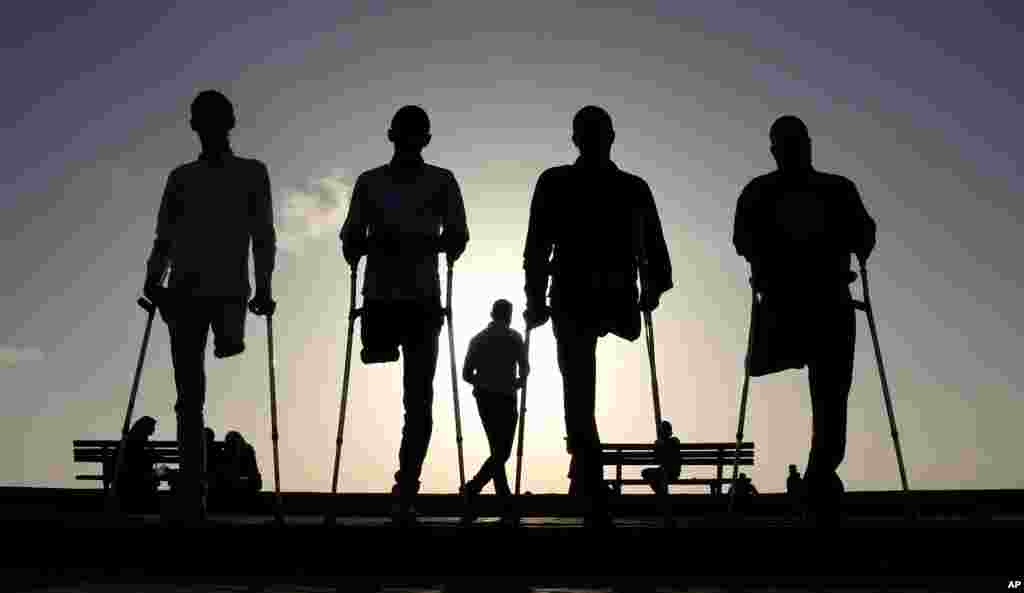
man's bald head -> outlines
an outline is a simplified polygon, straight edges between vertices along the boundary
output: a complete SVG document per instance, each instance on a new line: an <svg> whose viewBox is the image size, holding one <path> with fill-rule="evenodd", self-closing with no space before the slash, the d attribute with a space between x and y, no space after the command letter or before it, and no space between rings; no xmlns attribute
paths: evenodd
<svg viewBox="0 0 1024 593"><path fill-rule="evenodd" d="M811 141L807 126L799 117L792 115L783 115L775 120L769 131L769 136L771 144L771 151L776 160L779 170L785 172L807 170L811 169Z"/></svg>

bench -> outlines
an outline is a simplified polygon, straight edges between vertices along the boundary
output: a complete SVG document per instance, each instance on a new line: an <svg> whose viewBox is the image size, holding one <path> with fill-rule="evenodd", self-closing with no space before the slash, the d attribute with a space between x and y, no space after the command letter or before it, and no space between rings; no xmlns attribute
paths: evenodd
<svg viewBox="0 0 1024 593"><path fill-rule="evenodd" d="M736 443L680 443L679 458L683 469L679 479L670 481L668 485L707 485L711 494L721 494L723 485L732 483L731 468L735 460L737 451ZM623 466L659 467L660 463L655 457L654 444L633 444L603 443L602 448L602 467L615 466L615 478L606 478L605 482L613 488L616 494L621 494L623 486L648 485L647 481L639 477L633 478L623 477ZM743 442L739 448L739 466L754 466L754 442ZM703 478L687 477L686 468L695 466L716 467L715 477ZM729 468L729 477L724 476L723 468Z"/></svg>
<svg viewBox="0 0 1024 593"><path fill-rule="evenodd" d="M73 458L75 463L100 463L100 474L79 474L75 476L76 480L86 480L103 481L104 491L108 490L112 476L106 474L105 468L112 468L115 461L114 457L120 442L119 440L73 440ZM180 449L177 441L148 440L145 446L153 455L156 464L179 466L181 461ZM214 441L215 454L220 452L224 445L223 441Z"/></svg>

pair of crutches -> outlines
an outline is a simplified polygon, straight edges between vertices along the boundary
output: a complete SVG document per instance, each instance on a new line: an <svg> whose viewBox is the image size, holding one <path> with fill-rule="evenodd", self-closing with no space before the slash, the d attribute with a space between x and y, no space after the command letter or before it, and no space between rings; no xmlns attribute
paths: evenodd
<svg viewBox="0 0 1024 593"><path fill-rule="evenodd" d="M136 303L147 312L147 317L141 346L133 379L129 401L122 430L120 445L117 451L112 478L106 501L106 507L109 513L120 509L118 486L124 463L126 445L131 423L154 318L158 308L157 304L141 296ZM283 518L281 501L278 444L279 438L276 409L276 385L275 362L273 351L273 334L272 317L277 303L271 303L269 311L265 314L267 327L271 414L271 432L273 447L273 455L275 486L275 498L274 511L275 519L279 524L283 524Z"/></svg>
<svg viewBox="0 0 1024 593"><path fill-rule="evenodd" d="M864 259L858 257L859 271L862 284L863 301L852 300L854 308L865 312L868 321L886 409L898 465L903 492L910 493L889 389L882 356L868 285L868 276ZM746 408L749 389L751 352L754 341L754 330L757 320L758 308L757 289L751 281L752 295L751 318L747 349L744 365L745 369L741 398L735 455L732 476L732 486L730 490L729 513L733 512L735 508L740 447L742 443Z"/></svg>
<svg viewBox="0 0 1024 593"><path fill-rule="evenodd" d="M349 391L352 347L355 321L363 313L363 309L356 307L357 274L358 262L350 266L350 296L345 361L342 383L342 390L332 476L331 495L337 494L341 452ZM448 327L451 375L453 392L460 485L460 492L465 492L465 474L460 409L458 397L458 378L456 370L452 316L453 262L449 261L446 280L447 290L444 312ZM332 502L328 507L325 523L333 526L336 521L336 510Z"/></svg>

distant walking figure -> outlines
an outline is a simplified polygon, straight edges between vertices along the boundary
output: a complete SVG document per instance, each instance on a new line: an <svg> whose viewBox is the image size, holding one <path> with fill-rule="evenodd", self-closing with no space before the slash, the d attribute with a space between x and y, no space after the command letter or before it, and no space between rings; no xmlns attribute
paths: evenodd
<svg viewBox="0 0 1024 593"><path fill-rule="evenodd" d="M607 511L608 490L604 487L598 430L595 415L596 349L597 339L610 333L633 342L640 336L641 302L653 310L659 303L660 296L672 286L669 256L651 189L643 179L619 169L609 157L615 136L610 115L600 107L586 106L574 116L572 138L581 155L573 164L553 167L540 174L532 199L524 256L527 304L526 321L532 329L552 318L559 367L563 378L566 429L573 458L572 492L590 499L593 508L586 521L597 527L611 524ZM637 277L641 258L646 258L648 275L645 295L638 294ZM551 276L550 309L547 301L548 277Z"/></svg>
<svg viewBox="0 0 1024 593"><path fill-rule="evenodd" d="M511 454L518 414L516 408L516 390L520 388L530 371L523 337L511 327L512 305L508 300L500 299L493 304L490 324L470 341L463 367L463 379L474 386L473 393L488 440L491 453L477 474L466 485L467 492L471 497L479 494L485 485L493 479L495 493L504 499L505 506L511 493L504 466ZM471 510L469 520L474 516Z"/></svg>
<svg viewBox="0 0 1024 593"><path fill-rule="evenodd" d="M641 473L641 477L648 482L654 492L659 493L667 492L668 483L679 478L681 471L681 463L679 458L680 440L674 435L671 423L667 420L662 420L659 437L655 444L655 457L659 464L659 467L645 468Z"/></svg>
<svg viewBox="0 0 1024 593"><path fill-rule="evenodd" d="M394 146L394 155L389 163L365 172L356 179L347 216L340 233L345 258L353 268L361 256L367 255L363 289L364 303L361 323L362 359L365 364L397 361L399 346L405 359L403 369L403 401L405 416L399 455L399 467L392 492L395 497L394 520L401 524L416 522L412 503L420 487L419 481L432 430L433 382L437 364L439 335L442 323L438 253L446 252L449 263L459 259L470 239L460 187L451 171L425 163L421 154L431 138L428 114L419 106L404 106L395 113L387 136Z"/></svg>
<svg viewBox="0 0 1024 593"><path fill-rule="evenodd" d="M809 507L820 525L836 525L839 519L839 505L844 488L836 471L845 455L848 398L852 380L855 342L855 314L848 285L856 275L850 269L850 253L865 261L875 246L876 225L865 209L855 185L845 177L817 171L811 164L811 140L805 124L793 115L779 117L770 128L771 149L778 170L755 178L741 191L735 215L733 240L736 251L750 262L759 318L754 329L752 362L759 357L766 360L761 374L807 365L813 416L811 449L804 477Z"/></svg>
<svg viewBox="0 0 1024 593"><path fill-rule="evenodd" d="M214 335L214 353L217 358L231 357L243 352L246 305L252 290L249 280L249 250L251 245L255 267L256 296L249 302L249 310L259 315L271 305L271 281L276 251L276 242L268 170L262 162L233 155L228 136L236 124L232 103L220 92L209 90L199 93L191 105L191 127L198 135L202 150L197 160L177 167L170 173L160 206L154 246L149 259L144 293L158 305L169 329L177 397L175 407L182 458L177 491L179 519L196 520L204 516L205 446L203 412L206 391L205 352L210 328ZM169 265L171 269L168 289L160 287L160 280Z"/></svg>

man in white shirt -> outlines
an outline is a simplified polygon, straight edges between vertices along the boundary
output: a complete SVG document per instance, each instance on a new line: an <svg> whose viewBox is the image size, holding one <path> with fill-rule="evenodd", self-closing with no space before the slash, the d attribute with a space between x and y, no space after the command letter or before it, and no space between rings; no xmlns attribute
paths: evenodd
<svg viewBox="0 0 1024 593"><path fill-rule="evenodd" d="M412 504L420 485L419 481L432 430L433 382L436 370L442 314L437 254L445 251L450 265L463 253L469 237L464 206L459 186L451 171L425 163L421 154L431 139L429 119L425 111L417 106L405 106L395 112L387 137L394 144L394 155L389 163L362 173L356 180L347 216L340 233L343 253L350 266L357 266L360 256L367 255L363 289L364 303L360 327L363 346L361 357L366 364L396 361L400 346L405 359L403 367L403 403L405 415L394 494L396 498L394 520L401 525L416 522Z"/></svg>
<svg viewBox="0 0 1024 593"><path fill-rule="evenodd" d="M191 105L191 127L199 137L202 150L197 160L177 167L170 173L159 209L156 237L148 262L144 294L158 306L169 330L177 396L178 439L182 450L178 509L183 520L200 519L204 513L202 474L204 465L203 412L206 383L204 364L207 339L211 327L214 335L215 356L223 359L243 352L246 305L252 291L249 280L249 243L254 255L256 292L248 307L255 315L272 313L271 280L276 252L276 242L268 170L261 161L234 156L228 137L235 124L233 104L220 92L209 90L199 93ZM171 270L166 290L160 284L169 265Z"/></svg>

